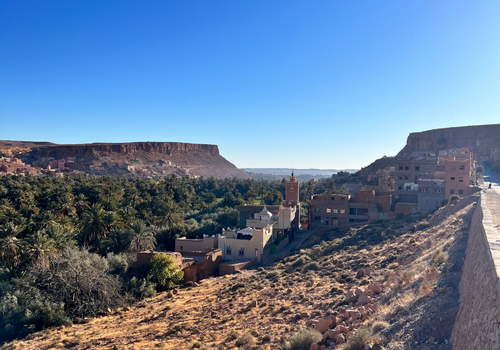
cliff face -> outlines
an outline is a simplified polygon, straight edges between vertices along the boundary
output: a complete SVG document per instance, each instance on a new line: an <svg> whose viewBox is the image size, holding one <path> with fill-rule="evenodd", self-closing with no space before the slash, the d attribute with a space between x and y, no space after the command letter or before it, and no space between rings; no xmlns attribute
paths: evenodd
<svg viewBox="0 0 500 350"><path fill-rule="evenodd" d="M31 149L31 152L24 154L25 161L45 168L51 160L66 160L71 157L76 169L103 175L152 176L184 175L223 178L235 177L242 178L250 178L247 174L240 170L233 164L220 155L217 145L182 143L172 142L136 142L132 143L102 143L71 145L50 145ZM134 169L130 172L125 173L126 164L133 165Z"/></svg>
<svg viewBox="0 0 500 350"><path fill-rule="evenodd" d="M168 156L174 156L185 155L196 152L200 152L209 154L213 156L219 156L218 145L198 144L167 142L136 142L134 143L100 143L77 145L54 145L42 148L36 149L36 156L41 157L53 157L57 159L65 157L90 157L113 156L113 154L128 156L139 155L143 153L147 153Z"/></svg>
<svg viewBox="0 0 500 350"><path fill-rule="evenodd" d="M416 133L412 133L408 136L406 146L400 151L396 157L402 157L416 151L420 152L433 152L453 148L468 147L475 155L479 159L486 160L489 156L491 148L500 147L500 124L489 125L458 127L430 130Z"/></svg>

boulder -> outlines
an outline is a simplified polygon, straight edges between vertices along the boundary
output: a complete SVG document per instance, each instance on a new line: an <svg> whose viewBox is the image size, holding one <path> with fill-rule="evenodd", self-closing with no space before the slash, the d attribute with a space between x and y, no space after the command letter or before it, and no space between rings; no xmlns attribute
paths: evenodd
<svg viewBox="0 0 500 350"><path fill-rule="evenodd" d="M360 295L358 299L358 301L356 305L359 306L366 304L369 298L368 296L364 295Z"/></svg>
<svg viewBox="0 0 500 350"><path fill-rule="evenodd" d="M360 278L364 276L364 269L360 269L357 273L356 278Z"/></svg>
<svg viewBox="0 0 500 350"><path fill-rule="evenodd" d="M340 325L336 327L333 331L336 331L340 333L345 333L346 335L349 331L349 328L345 326Z"/></svg>
<svg viewBox="0 0 500 350"><path fill-rule="evenodd" d="M345 336L342 334L338 334L335 338L335 340L334 338L336 344L340 344L345 343Z"/></svg>
<svg viewBox="0 0 500 350"><path fill-rule="evenodd" d="M327 330L323 335L322 342L326 343L327 342L330 340L335 340L335 337L339 334L341 334L341 332L330 329L331 330Z"/></svg>
<svg viewBox="0 0 500 350"><path fill-rule="evenodd" d="M258 301L254 300L246 306L249 308L253 308L257 307L257 302Z"/></svg>
<svg viewBox="0 0 500 350"><path fill-rule="evenodd" d="M319 350L319 346L317 342L313 342L310 347L310 350Z"/></svg>
<svg viewBox="0 0 500 350"><path fill-rule="evenodd" d="M345 301L348 303L356 303L358 299L358 296L356 295L354 290L349 290L346 295Z"/></svg>
<svg viewBox="0 0 500 350"><path fill-rule="evenodd" d="M326 317L328 318L322 318L318 320L314 326L314 329L320 332L320 333L324 333L328 330L329 330L333 323L333 321L331 317Z"/></svg>
<svg viewBox="0 0 500 350"><path fill-rule="evenodd" d="M346 311L348 315L348 317L352 319L353 320L360 319L362 316L361 312L359 310L352 308L354 309L347 309Z"/></svg>
<svg viewBox="0 0 500 350"><path fill-rule="evenodd" d="M371 270L370 268L366 268L362 271L364 272L364 276L370 276L371 274Z"/></svg>

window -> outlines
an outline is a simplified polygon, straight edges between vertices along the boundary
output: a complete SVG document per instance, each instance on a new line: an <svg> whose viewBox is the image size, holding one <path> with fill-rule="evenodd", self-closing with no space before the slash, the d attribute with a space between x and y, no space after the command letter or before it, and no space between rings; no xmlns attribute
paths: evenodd
<svg viewBox="0 0 500 350"><path fill-rule="evenodd" d="M408 180L408 176L405 176L404 179L407 180Z"/></svg>
<svg viewBox="0 0 500 350"><path fill-rule="evenodd" d="M326 213L331 213L331 209L329 208L327 208L326 211Z"/></svg>
<svg viewBox="0 0 500 350"><path fill-rule="evenodd" d="M458 194L463 194L463 189L459 189L458 192Z"/></svg>
<svg viewBox="0 0 500 350"><path fill-rule="evenodd" d="M315 212L318 213L320 212L320 209L319 208L315 208Z"/></svg>
<svg viewBox="0 0 500 350"><path fill-rule="evenodd" d="M232 249L228 248L226 250L226 255L231 255L231 250Z"/></svg>
<svg viewBox="0 0 500 350"><path fill-rule="evenodd" d="M399 186L399 190L402 190L402 186Z"/></svg>
<svg viewBox="0 0 500 350"><path fill-rule="evenodd" d="M426 192L429 190L425 187L423 187L419 190L421 190L421 192Z"/></svg>
<svg viewBox="0 0 500 350"><path fill-rule="evenodd" d="M409 166L405 166L405 170L409 170Z"/></svg>
<svg viewBox="0 0 500 350"><path fill-rule="evenodd" d="M314 221L321 221L321 217L319 216L314 216Z"/></svg>
<svg viewBox="0 0 500 350"><path fill-rule="evenodd" d="M349 214L352 215L356 215L356 208L349 208Z"/></svg>
<svg viewBox="0 0 500 350"><path fill-rule="evenodd" d="M333 213L338 213L338 209L333 209Z"/></svg>
<svg viewBox="0 0 500 350"><path fill-rule="evenodd" d="M442 189L440 188L436 188L435 191L435 193L442 193Z"/></svg>
<svg viewBox="0 0 500 350"><path fill-rule="evenodd" d="M183 250L183 246L180 246L180 250Z"/></svg>
<svg viewBox="0 0 500 350"><path fill-rule="evenodd" d="M459 177L459 182L464 182L464 181L463 177Z"/></svg>
<svg viewBox="0 0 500 350"><path fill-rule="evenodd" d="M244 248L240 248L239 252L239 256L244 256Z"/></svg>
<svg viewBox="0 0 500 350"><path fill-rule="evenodd" d="M335 200L335 196L334 198L332 195L331 200Z"/></svg>
<svg viewBox="0 0 500 350"><path fill-rule="evenodd" d="M419 165L418 167L417 165L415 168L415 171L419 171L420 169Z"/></svg>
<svg viewBox="0 0 500 350"><path fill-rule="evenodd" d="M455 177L450 177L450 180L455 180Z"/></svg>
<svg viewBox="0 0 500 350"><path fill-rule="evenodd" d="M399 170L403 170L403 166L399 166Z"/></svg>
<svg viewBox="0 0 500 350"><path fill-rule="evenodd" d="M465 170L465 165L460 165L459 168L459 170Z"/></svg>
<svg viewBox="0 0 500 350"><path fill-rule="evenodd" d="M399 179L402 180L404 178L401 176L399 176Z"/></svg>
<svg viewBox="0 0 500 350"><path fill-rule="evenodd" d="M341 201L344 201L345 199L345 197L341 197Z"/></svg>
<svg viewBox="0 0 500 350"><path fill-rule="evenodd" d="M455 194L455 189L450 189L450 194Z"/></svg>
<svg viewBox="0 0 500 350"><path fill-rule="evenodd" d="M340 213L345 214L345 209L342 209L341 208Z"/></svg>
<svg viewBox="0 0 500 350"><path fill-rule="evenodd" d="M290 189L290 192L293 192L294 190L292 186Z"/></svg>

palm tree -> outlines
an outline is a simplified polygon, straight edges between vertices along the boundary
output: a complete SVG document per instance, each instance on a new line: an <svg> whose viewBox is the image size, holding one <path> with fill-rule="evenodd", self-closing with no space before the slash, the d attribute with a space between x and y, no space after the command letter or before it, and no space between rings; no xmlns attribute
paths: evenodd
<svg viewBox="0 0 500 350"><path fill-rule="evenodd" d="M127 250L130 246L130 242L129 231L128 231L121 227L114 227L111 231L103 241L103 247L109 251L116 253L119 253Z"/></svg>
<svg viewBox="0 0 500 350"><path fill-rule="evenodd" d="M184 219L181 214L179 206L173 202L167 202L166 208L164 210L164 214L160 217L159 217L157 221L157 225L166 228L168 231L168 238L170 241L172 237L170 232L174 229L180 228L184 226Z"/></svg>
<svg viewBox="0 0 500 350"><path fill-rule="evenodd" d="M4 263L11 271L21 263L22 252L24 244L22 240L17 239L17 235L23 231L23 227L15 225L11 222L9 222L1 227L0 228L0 261Z"/></svg>
<svg viewBox="0 0 500 350"><path fill-rule="evenodd" d="M77 214L77 210L73 203L74 197L72 194L68 193L67 194L60 198L59 201L59 205L57 211L59 213L62 215L66 215L70 217L75 217Z"/></svg>
<svg viewBox="0 0 500 350"><path fill-rule="evenodd" d="M83 243L90 245L96 244L98 240L105 236L107 230L105 218L107 213L103 208L101 204L97 203L92 205L89 209L82 214L82 218L81 231Z"/></svg>
<svg viewBox="0 0 500 350"><path fill-rule="evenodd" d="M88 198L83 194L81 193L76 196L74 205L75 205L76 210L79 215L88 209L89 209L89 203L87 200Z"/></svg>
<svg viewBox="0 0 500 350"><path fill-rule="evenodd" d="M40 263L47 267L49 257L53 256L58 252L54 245L54 241L46 234L45 230L40 230L29 236L24 240L26 247L25 252L28 260L34 263Z"/></svg>
<svg viewBox="0 0 500 350"><path fill-rule="evenodd" d="M149 249L154 249L156 245L156 240L154 236L154 230L146 225L143 220L137 220L132 224L130 228L129 233L131 239L131 243L130 247L134 252L138 252Z"/></svg>
<svg viewBox="0 0 500 350"><path fill-rule="evenodd" d="M73 247L76 245L76 241L77 231L73 227L61 225L56 223L47 227L46 232L53 242L54 247L59 250L69 247Z"/></svg>

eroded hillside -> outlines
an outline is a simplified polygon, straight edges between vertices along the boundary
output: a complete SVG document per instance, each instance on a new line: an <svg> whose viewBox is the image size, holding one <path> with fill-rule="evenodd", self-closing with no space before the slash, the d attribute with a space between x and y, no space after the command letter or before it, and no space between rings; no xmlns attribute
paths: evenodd
<svg viewBox="0 0 500 350"><path fill-rule="evenodd" d="M284 346L300 349L296 339L290 343L290 337L306 327L313 327L322 332L310 349L335 348L357 349L372 348L399 349L451 349L448 340L458 306L458 288L469 226L477 197L472 196L450 204L429 216L414 215L379 223L352 228L318 231L305 242L300 250L267 268L249 271L238 275L207 279L196 286L183 287L171 294L165 293L126 309L113 310L108 315L33 334L27 339L4 345L1 349L154 349L278 349Z"/></svg>

